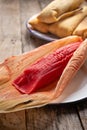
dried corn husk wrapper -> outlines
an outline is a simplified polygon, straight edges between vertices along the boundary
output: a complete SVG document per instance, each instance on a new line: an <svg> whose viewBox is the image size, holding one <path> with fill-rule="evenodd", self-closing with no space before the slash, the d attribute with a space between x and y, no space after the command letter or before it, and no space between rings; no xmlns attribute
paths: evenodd
<svg viewBox="0 0 87 130"><path fill-rule="evenodd" d="M49 25L45 23L40 22L36 16L35 18L34 18L30 20L29 19L29 23L32 27L32 28L37 30L43 33L48 33L48 31Z"/></svg>
<svg viewBox="0 0 87 130"><path fill-rule="evenodd" d="M87 15L87 6L84 6L81 10L77 12L73 15L72 16L61 19L57 22L49 26L49 32L50 32L60 37L64 37L67 36L72 35L73 32L80 23Z"/></svg>
<svg viewBox="0 0 87 130"><path fill-rule="evenodd" d="M47 6L42 10L38 16L38 18L41 22L48 23L52 23L56 22L59 16L66 12L73 11L71 10L77 9L84 0L66 0L68 1L64 0L55 0L53 1Z"/></svg>
<svg viewBox="0 0 87 130"><path fill-rule="evenodd" d="M72 35L76 35L80 36L84 39L87 38L87 24L86 20L87 14L87 2L85 1L73 1L75 2L77 2L78 8L74 8L70 10L68 10L71 5L71 3L72 1L68 1L64 3L67 3L67 6L63 4L60 5L62 6L58 6L60 11L59 12L63 11L65 12L61 13L57 16L58 15L53 15L55 14L51 12L53 11L54 12L58 11L54 9L54 5L52 9L50 8L52 7L50 7L53 2L55 6L56 0L51 3L45 8L44 7L44 11L43 9L40 14L34 18L30 20L29 19L29 24L31 25L33 29L37 30L43 33L50 33L55 35L59 37L60 38L61 38ZM48 22L48 18L49 20L50 21L54 18L56 20L52 21L54 22ZM65 1L63 1L59 0L60 3ZM76 3L73 3L72 6L72 7L76 5L73 5ZM44 16L44 19L42 20L43 17L41 16ZM51 13L46 13L46 12L50 12ZM65 10L67 9L67 11L64 11ZM46 19L47 21L47 22L45 21ZM50 15L50 19L49 17ZM57 7L57 4L56 5Z"/></svg>
<svg viewBox="0 0 87 130"><path fill-rule="evenodd" d="M45 55L52 53L54 50L58 49L58 48L71 43L81 41L81 38L76 36L71 36L69 37L63 38L63 39L52 42L35 49L35 50L32 51L18 56L14 56L10 57L0 64L0 113L5 113L17 111L30 108L39 107L48 104L60 96L65 88L67 87L67 85L74 76L86 59L87 53L87 40L85 40L77 50L72 57L70 61L63 72L59 80L52 83L45 88L34 93L29 95L20 93L13 85L12 87L12 82L16 77L20 75L23 70L28 67L36 61ZM78 69L77 70L73 69L77 66ZM66 75L68 76L65 76ZM65 77L67 78L64 78Z"/></svg>
<svg viewBox="0 0 87 130"><path fill-rule="evenodd" d="M73 34L75 35L82 36L84 40L86 37L87 39L87 17L85 17L77 27L74 31Z"/></svg>
<svg viewBox="0 0 87 130"><path fill-rule="evenodd" d="M60 22L56 22L52 24L47 24L40 21L37 17L37 16L33 18L30 20L29 19L29 23L32 27L32 28L37 30L43 33L48 33L49 32L55 34L55 35L63 37L63 34L59 31L62 31L62 32L66 34L66 32L63 32L65 30L61 29L65 27L60 28L62 27L60 25L63 20L67 18L68 20L69 17L73 17L76 13L80 13L81 15L81 12L82 8L77 9L66 13L65 13L59 17L58 16L58 20L56 20ZM80 20L76 17L78 20L78 21Z"/></svg>

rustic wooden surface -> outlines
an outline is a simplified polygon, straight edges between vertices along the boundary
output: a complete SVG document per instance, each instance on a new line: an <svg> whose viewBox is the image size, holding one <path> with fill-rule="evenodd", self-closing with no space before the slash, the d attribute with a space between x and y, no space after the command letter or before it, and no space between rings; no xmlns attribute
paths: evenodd
<svg viewBox="0 0 87 130"><path fill-rule="evenodd" d="M13 113L5 114L0 114L0 130L87 130L87 100L73 104L55 105L50 105L40 108L31 109L23 111ZM37 47L46 43L46 41L41 40L32 36L31 37L29 33L26 29L26 25L25 27L26 20L32 16L37 13L43 8L50 2L53 0L0 0L0 61L9 56L20 54L31 50Z"/></svg>

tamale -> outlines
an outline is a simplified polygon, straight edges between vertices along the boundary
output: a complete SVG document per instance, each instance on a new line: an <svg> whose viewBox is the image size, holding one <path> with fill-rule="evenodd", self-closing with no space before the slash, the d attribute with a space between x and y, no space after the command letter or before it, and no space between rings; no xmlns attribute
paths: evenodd
<svg viewBox="0 0 87 130"><path fill-rule="evenodd" d="M87 38L87 17L85 17L76 28L73 33L75 35L82 36L83 39Z"/></svg>
<svg viewBox="0 0 87 130"><path fill-rule="evenodd" d="M54 94L54 90L56 86L56 82L51 84L52 85L47 86L46 89L42 89L42 90L30 95L26 94L22 94L18 91L16 90L14 86L12 86L12 81L18 76L19 76L22 71L30 65L34 63L36 61L44 56L49 54L51 53L58 48L65 45L70 44L73 42L80 42L82 41L81 37L75 36L71 36L55 41L54 41L48 44L42 46L32 51L18 56L14 56L7 58L4 62L0 64L1 74L1 78L0 82L2 83L0 86L0 113L5 112L5 113L10 112L17 111L30 108L43 106L43 105L47 104L53 100L52 94ZM6 73L7 78L6 79L8 80L4 80L2 72ZM5 69L5 67L9 68L7 70L9 71L4 71ZM51 98L52 96L52 100Z"/></svg>
<svg viewBox="0 0 87 130"><path fill-rule="evenodd" d="M68 12L78 8L79 7L81 3L83 3L84 0L55 0L53 1L47 6L42 10L38 16L38 19L42 22L47 23L51 23L56 22L59 16L66 12Z"/></svg>
<svg viewBox="0 0 87 130"><path fill-rule="evenodd" d="M48 29L49 25L44 23L40 22L37 17L34 18L29 21L29 23L32 27L32 28L37 30L43 33L47 33L48 31Z"/></svg>
<svg viewBox="0 0 87 130"><path fill-rule="evenodd" d="M52 24L47 24L40 21L37 17L37 16L29 20L29 24L31 25L32 29L38 30L39 31L43 33L48 33L49 31L49 29ZM65 13L58 17L58 21L61 19L67 18L74 15L75 13L81 10L81 8L77 9L73 11ZM55 29L55 28L54 27L54 29Z"/></svg>
<svg viewBox="0 0 87 130"><path fill-rule="evenodd" d="M73 34L73 32L75 29L79 24L87 15L87 6L85 6L79 11L78 11L73 15L69 17L67 17L63 19L61 18L58 22L54 23L49 26L49 32L58 36L62 38L63 37L65 37Z"/></svg>

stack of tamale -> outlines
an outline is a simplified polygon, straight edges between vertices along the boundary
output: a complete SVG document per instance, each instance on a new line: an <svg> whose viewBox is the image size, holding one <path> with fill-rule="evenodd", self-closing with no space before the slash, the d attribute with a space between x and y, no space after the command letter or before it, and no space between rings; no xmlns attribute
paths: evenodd
<svg viewBox="0 0 87 130"><path fill-rule="evenodd" d="M47 33L49 32L55 35L56 35L61 38L71 35L77 35L81 36L85 39L87 36L87 2L83 0L54 0L39 13L38 16L29 21L29 23L33 28L34 29L35 29L43 33Z"/></svg>

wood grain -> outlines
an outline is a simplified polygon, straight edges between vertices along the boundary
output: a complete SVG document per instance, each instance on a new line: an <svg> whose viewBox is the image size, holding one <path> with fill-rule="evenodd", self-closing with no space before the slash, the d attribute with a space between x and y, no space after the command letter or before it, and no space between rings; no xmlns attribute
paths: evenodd
<svg viewBox="0 0 87 130"><path fill-rule="evenodd" d="M26 130L25 118L24 111L19 112L6 114L0 114L0 130Z"/></svg>
<svg viewBox="0 0 87 130"><path fill-rule="evenodd" d="M64 106L64 109L63 106L59 106L55 105L56 106L48 106L41 108L31 109L27 111L27 116L26 114L27 118L26 117L27 121L27 129L30 130L45 130L43 129L48 130L82 130L82 128L79 120L75 110L74 107L75 106L70 105L72 106Z"/></svg>
<svg viewBox="0 0 87 130"><path fill-rule="evenodd" d="M81 122L81 124L84 130L87 130L87 100L85 100L83 101L78 104L77 105L77 110L79 117L79 118Z"/></svg>
<svg viewBox="0 0 87 130"><path fill-rule="evenodd" d="M2 22L2 16L1 18L2 10L2 5L0 0L0 26L1 24ZM2 41L2 26L1 26L0 27L0 45Z"/></svg>
<svg viewBox="0 0 87 130"><path fill-rule="evenodd" d="M20 19L19 6L19 2L16 1L12 2L11 0L3 0L5 1L0 1L1 3L0 2L1 10L0 16L1 18L1 34L0 36L2 40L2 44L0 46L0 61L1 61L9 56L14 55L20 54L21 52L21 35L20 28L21 30L20 25Z"/></svg>
<svg viewBox="0 0 87 130"><path fill-rule="evenodd" d="M11 1L13 0L0 0L0 28L1 26L0 31L0 61L1 61L9 56L20 54L21 54L22 50L21 37L20 18L20 12L19 5L19 1L17 0ZM26 130L25 115L25 111L21 111L21 112L12 113L8 114L0 114L0 130Z"/></svg>
<svg viewBox="0 0 87 130"><path fill-rule="evenodd" d="M45 1L41 0L38 0L40 4L41 9L45 8L48 4L52 2L54 0L43 0Z"/></svg>
<svg viewBox="0 0 87 130"><path fill-rule="evenodd" d="M36 38L33 36L32 37L27 29L26 31L26 23L28 19L29 19L34 15L35 15L40 12L40 8L38 0L33 0L35 1L29 0L27 0L23 1L25 0L20 0L20 14L21 18L20 16L21 21L21 25L22 39L23 52L27 52L34 49L35 48L47 42Z"/></svg>

